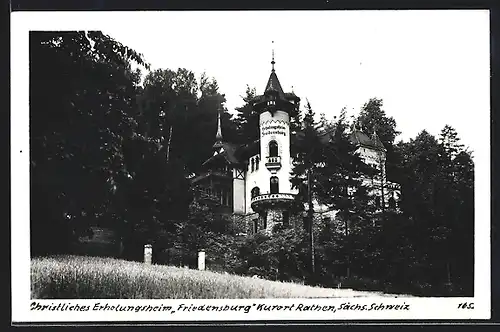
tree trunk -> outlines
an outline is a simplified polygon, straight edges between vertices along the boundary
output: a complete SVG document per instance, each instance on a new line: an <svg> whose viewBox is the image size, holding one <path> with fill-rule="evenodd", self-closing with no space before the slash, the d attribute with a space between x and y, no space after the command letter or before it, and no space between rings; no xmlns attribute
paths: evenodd
<svg viewBox="0 0 500 332"><path fill-rule="evenodd" d="M169 134L169 138L167 143L166 156L167 163L169 162L170 150L172 136L173 128L174 127L170 126Z"/></svg>
<svg viewBox="0 0 500 332"><path fill-rule="evenodd" d="M308 172L308 221L309 225L308 229L310 238L311 263L311 271L314 276L315 273L315 260L314 245L313 224L313 209L312 205L311 184L311 169L309 169Z"/></svg>
<svg viewBox="0 0 500 332"><path fill-rule="evenodd" d="M448 284L451 284L451 272L450 263L448 260L446 264L447 274L447 280Z"/></svg>
<svg viewBox="0 0 500 332"><path fill-rule="evenodd" d="M384 169L382 164L382 160L379 158L380 161L379 162L381 169L381 177L380 181L381 191L381 207L383 213L385 210L385 201L384 182L384 177L385 179Z"/></svg>
<svg viewBox="0 0 500 332"><path fill-rule="evenodd" d="M349 249L350 251L350 246L346 245L346 252L347 250L346 261L347 265L346 272L346 277L349 278L350 276L350 256ZM349 240L348 237L349 233L348 226L348 222L346 219L344 222L345 229L345 233L346 239L347 239L346 244L349 244Z"/></svg>

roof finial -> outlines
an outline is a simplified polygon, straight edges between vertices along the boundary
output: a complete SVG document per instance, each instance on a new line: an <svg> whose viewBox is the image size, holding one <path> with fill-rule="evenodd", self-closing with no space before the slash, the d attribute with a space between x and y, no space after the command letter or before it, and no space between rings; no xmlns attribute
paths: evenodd
<svg viewBox="0 0 500 332"><path fill-rule="evenodd" d="M272 41L273 46L272 51L272 62L271 60L272 68L272 72L274 72L275 71L274 66L275 62L274 57L274 41Z"/></svg>

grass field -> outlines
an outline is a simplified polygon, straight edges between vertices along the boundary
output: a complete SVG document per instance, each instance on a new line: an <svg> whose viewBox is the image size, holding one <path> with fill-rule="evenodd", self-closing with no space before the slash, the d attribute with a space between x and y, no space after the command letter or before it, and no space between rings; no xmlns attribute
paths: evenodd
<svg viewBox="0 0 500 332"><path fill-rule="evenodd" d="M331 289L271 281L218 273L158 265L152 265L109 258L105 258L81 256L56 256L58 257L34 258L31 262L31 295L33 299L89 299L93 298L104 299L116 298L123 299L194 299L198 298L207 299L270 298L313 298L340 297L395 296L380 293L355 291L344 289Z"/></svg>

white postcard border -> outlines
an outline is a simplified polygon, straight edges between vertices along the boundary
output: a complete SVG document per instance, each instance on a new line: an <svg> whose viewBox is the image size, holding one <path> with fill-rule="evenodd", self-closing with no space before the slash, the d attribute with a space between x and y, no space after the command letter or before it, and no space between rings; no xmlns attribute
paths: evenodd
<svg viewBox="0 0 500 332"><path fill-rule="evenodd" d="M488 113L475 112L474 116L484 116L482 127L477 129L478 140L485 143L474 150L475 162L475 294L473 298L364 298L316 299L183 300L31 300L30 296L29 165L29 30L106 30L106 26L131 22L139 15L149 15L154 18L160 12L14 12L11 17L11 208L12 318L13 322L78 322L101 321L149 321L290 320L364 320L453 319L489 319L491 314L490 245L490 123L489 110L483 110ZM249 305L253 308L247 313L240 311L178 311L172 315L161 312L116 312L112 310L66 311L56 310L29 310L34 301L49 306L63 304L70 306L76 304L93 306L98 302L102 304L133 306L155 305L176 308L180 305ZM410 304L411 310L364 310L308 311L289 310L261 311L252 309L260 304L284 306L313 305L341 307L342 302L370 306L374 303L397 304ZM474 303L474 309L458 309L459 303ZM220 12L203 13L191 11L191 15L221 15ZM189 13L169 13L169 15L186 15ZM489 11L485 11L485 19L489 21Z"/></svg>

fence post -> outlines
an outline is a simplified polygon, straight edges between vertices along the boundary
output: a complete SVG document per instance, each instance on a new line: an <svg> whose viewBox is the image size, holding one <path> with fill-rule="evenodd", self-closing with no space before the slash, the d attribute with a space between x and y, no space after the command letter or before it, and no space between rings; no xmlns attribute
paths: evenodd
<svg viewBox="0 0 500 332"><path fill-rule="evenodd" d="M151 264L152 260L152 245L150 244L146 244L144 247L144 262L147 264Z"/></svg>
<svg viewBox="0 0 500 332"><path fill-rule="evenodd" d="M205 252L204 250L200 250L198 254L198 270L205 270Z"/></svg>

